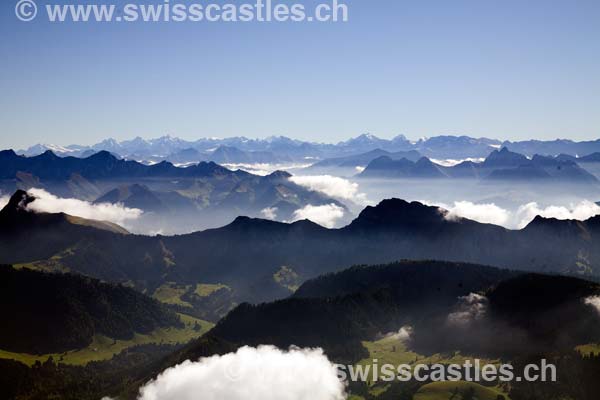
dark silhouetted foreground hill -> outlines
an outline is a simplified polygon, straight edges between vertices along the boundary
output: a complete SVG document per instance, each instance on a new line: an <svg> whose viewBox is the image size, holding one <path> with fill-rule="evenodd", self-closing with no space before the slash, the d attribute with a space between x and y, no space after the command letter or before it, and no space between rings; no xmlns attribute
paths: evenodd
<svg viewBox="0 0 600 400"><path fill-rule="evenodd" d="M26 269L16 270L8 266L0 266L0 314L3 320L0 336L0 348L11 352L35 354L59 353L88 346L92 341L93 336L97 334L116 339L128 340L133 338L134 333L148 333L160 327L180 327L181 323L178 316L156 301L132 289L118 285L103 283L97 280L76 275L43 273Z"/></svg>

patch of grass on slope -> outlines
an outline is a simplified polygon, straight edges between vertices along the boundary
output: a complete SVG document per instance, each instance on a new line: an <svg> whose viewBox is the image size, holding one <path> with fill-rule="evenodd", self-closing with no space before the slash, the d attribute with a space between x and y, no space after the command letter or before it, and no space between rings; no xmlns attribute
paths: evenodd
<svg viewBox="0 0 600 400"><path fill-rule="evenodd" d="M168 304L178 305L191 308L194 307L190 303L183 300L180 298L189 290L190 286L183 285L172 282L167 282L156 289L152 296L152 297L161 302Z"/></svg>
<svg viewBox="0 0 600 400"><path fill-rule="evenodd" d="M67 273L71 270L63 264L63 259L74 254L75 254L76 248L69 248L55 255L48 259L44 260L40 260L27 263L15 264L13 267L18 270L20 269L27 268L33 270L45 272L54 272Z"/></svg>
<svg viewBox="0 0 600 400"><path fill-rule="evenodd" d="M479 357L469 357L462 355L458 352L451 354L436 354L429 356L425 356L411 351L407 349L404 339L392 335L376 341L366 341L362 342L363 346L369 351L369 357L362 360L357 363L365 368L374 364L373 360L377 359L377 364L380 368L385 364L391 364L397 367L402 364L414 365L415 364L462 364L467 360L472 360ZM371 371L368 383L370 386L369 394L376 397L386 391L389 387L389 382L380 381L374 382L372 379L373 375ZM488 360L480 358L482 365L489 364L499 364L499 360ZM497 392L493 400L496 400L497 394L504 394L494 388ZM451 400L461 400L461 397L455 397ZM447 397L443 397L444 400L450 399L451 394ZM419 400L429 400L429 398L425 397ZM438 400L438 398L434 397L430 400ZM381 370L379 376L382 377ZM486 400L484 399L476 398L479 400Z"/></svg>
<svg viewBox="0 0 600 400"><path fill-rule="evenodd" d="M577 345L576 350L582 354L587 356L592 355L596 355L600 354L600 344L587 344L585 345L578 346Z"/></svg>
<svg viewBox="0 0 600 400"><path fill-rule="evenodd" d="M69 351L64 353L37 355L22 353L16 353L0 350L0 358L17 360L31 367L36 361L45 362L50 356L57 362L73 365L85 365L92 361L100 361L109 359L130 347L147 344L163 344L167 345L184 344L202 335L213 327L212 323L205 321L183 314L178 314L185 325L185 328L159 328L148 334L140 334L136 333L133 339L129 340L116 340L100 335L95 335L91 344L87 347L82 349Z"/></svg>
<svg viewBox="0 0 600 400"><path fill-rule="evenodd" d="M207 297L219 290L224 288L227 289L231 289L227 286L222 284L197 284L194 293L199 296L202 297Z"/></svg>
<svg viewBox="0 0 600 400"><path fill-rule="evenodd" d="M393 336L391 336L375 341L366 341L362 342L363 346L369 351L369 357L359 361L358 365L372 365L374 358L378 360L377 364L380 366L384 364L391 364L397 366L403 364L407 364L411 365L416 363L423 364L432 364L436 363L445 364L450 364L452 363L461 364L468 360L472 360L477 357L470 357L464 356L457 352L450 354L436 354L429 356L425 356L408 350L403 340ZM480 358L482 365L487 363L492 364L498 364L498 360L488 360Z"/></svg>
<svg viewBox="0 0 600 400"><path fill-rule="evenodd" d="M273 273L273 278L275 282L291 291L291 292L295 292L299 287L301 282L299 277L297 273L290 267L286 266L282 266L274 275Z"/></svg>
<svg viewBox="0 0 600 400"><path fill-rule="evenodd" d="M510 400L508 396L497 388L483 386L473 382L435 382L427 384L420 388L413 398L413 400L463 400L463 395L471 391L475 400L497 400L501 398L508 400Z"/></svg>

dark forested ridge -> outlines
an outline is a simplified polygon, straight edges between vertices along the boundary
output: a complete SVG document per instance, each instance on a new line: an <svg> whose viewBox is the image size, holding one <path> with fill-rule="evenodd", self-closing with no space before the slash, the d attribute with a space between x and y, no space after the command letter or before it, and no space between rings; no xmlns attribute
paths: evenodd
<svg viewBox="0 0 600 400"><path fill-rule="evenodd" d="M465 293L475 292L487 288L500 281L519 274L518 272L500 269L481 265L460 263L433 261L403 261L395 263L373 266L364 265L352 267L339 272L323 275L307 281L296 291L292 297L297 298L317 298L345 296L363 292L377 291L383 288L392 287L407 301L413 301L422 297L435 296L438 300L442 297L447 297L453 300Z"/></svg>
<svg viewBox="0 0 600 400"><path fill-rule="evenodd" d="M353 222L341 229L327 229L308 221L299 221L291 224L241 217L225 227L185 235L152 237L117 233L81 219L75 222L63 214L37 214L18 208L19 201L11 201L0 214L0 263L35 263L36 267L52 270L69 270L112 282L126 282L141 290L153 291L165 282L176 282L181 284L222 283L232 288L231 303L268 301L291 294L290 289L276 281L274 277L283 267L295 274L301 282L325 273L338 271L351 265L386 263L402 259L432 259L474 263L518 270L600 277L600 216L583 221L562 221L538 217L525 228L517 231L460 218L447 218L445 210L415 202L410 203L397 199L388 199L373 207L366 207ZM29 246L29 240L35 240L37 246ZM12 197L23 197L23 191Z"/></svg>
<svg viewBox="0 0 600 400"><path fill-rule="evenodd" d="M429 261L417 262L406 261L382 266L355 267L345 271L313 280L304 284L293 297L271 303L256 305L242 304L216 325L211 334L231 342L255 345L263 343L271 343L285 348L291 345L325 348L330 356L347 361L356 361L362 350L361 340L371 340L378 335L398 330L402 326L428 317L455 304L458 297L485 290L504 279L514 276L515 272L477 265Z"/></svg>
<svg viewBox="0 0 600 400"><path fill-rule="evenodd" d="M168 355L161 349L140 349L121 354L110 362L93 363L86 368L66 366L49 362L29 369L9 361L0 361L0 370L11 378L7 388L27 399L44 398L50 394L65 399L94 399L110 394L123 399L136 398L137 388L165 369L188 359L230 352L244 345L274 344L284 349L292 345L304 347L322 347L333 362L353 363L370 355L361 342L374 340L405 326L413 327L407 346L420 354L452 353L458 350L464 354L490 356L514 361L518 367L526 358L543 355L574 369L560 372L563 380L553 386L563 395L574 393L567 381L579 380L585 388L572 399L592 400L588 391L594 390L583 367L598 370L597 358L587 358L571 351L576 345L597 342L600 338L600 313L584 299L600 294L599 284L571 277L531 274L472 264L430 261L404 261L391 264L372 266L358 266L310 280L302 285L295 295L283 300L258 305L242 304L232 311L207 334ZM467 324L449 324L454 313L464 314L465 299L479 300L486 311L480 314L465 314L472 317ZM510 397L519 400L547 400L538 396L542 389L523 384L516 384ZM31 274L48 279L64 279L65 276L4 269L12 274ZM91 281L82 277L67 277L76 281ZM99 294L93 293L94 304L98 303ZM166 357L156 360L157 353ZM66 291L70 299L75 295Z"/></svg>
<svg viewBox="0 0 600 400"><path fill-rule="evenodd" d="M419 354L453 354L457 351L475 358L488 357L514 363L516 371L523 368L527 361L532 362L545 358L559 364L559 382L516 383L510 387L510 397L519 400L539 400L569 398L580 400L592 400L597 386L591 372L600 369L600 358L575 352L574 348L580 344L597 343L600 339L600 312L584 300L600 294L600 286L596 283L569 277L516 272L478 265L429 261L415 262L405 261L384 265L355 267L308 281L290 298L260 305L241 304L205 336L164 362L154 374L167 367L207 351L206 346L229 343L234 347L272 343L284 349L292 345L304 347L322 347L331 360L343 363L353 363L370 356L361 342L375 340L406 326L412 327L407 347ZM395 389L387 392L381 399L392 398ZM365 390L365 399L375 399ZM396 389L412 387L403 383ZM573 387L573 382L579 382L580 388ZM417 388L425 383L415 382Z"/></svg>
<svg viewBox="0 0 600 400"><path fill-rule="evenodd" d="M600 294L600 285L576 278L522 273L477 265L429 261L417 262L406 261L382 266L357 267L308 281L291 298L260 305L242 304L218 323L211 333L230 342L247 344L272 343L285 347L293 344L303 346L323 346L332 356L353 360L362 340L371 340L378 335L396 331L405 324L415 327L414 347L425 353L445 352L460 349L468 352L498 356L512 356L526 349L568 349L580 344L600 339L600 313L584 301L588 297ZM483 315L474 315L467 325L447 323L448 316L455 312L467 312L463 317L470 317L470 306L485 308Z"/></svg>
<svg viewBox="0 0 600 400"><path fill-rule="evenodd" d="M32 367L28 367L20 362L8 359L0 359L0 398L8 400L44 400L48 399L67 400L98 400L106 396L123 392L127 388L129 383L145 377L154 370L161 357L165 357L177 350L175 346L144 345L134 347L117 355L110 360L89 362L85 367L62 364L55 359L35 363ZM131 397L135 399L135 393Z"/></svg>
<svg viewBox="0 0 600 400"><path fill-rule="evenodd" d="M45 273L26 269L16 270L9 266L0 266L0 313L3 319L0 340L2 350L35 354L57 353L85 347L91 343L93 335L99 334L116 339L130 340L135 333L148 333L159 327L181 326L179 317L156 301L132 289L118 285L103 283L97 280L77 275Z"/></svg>

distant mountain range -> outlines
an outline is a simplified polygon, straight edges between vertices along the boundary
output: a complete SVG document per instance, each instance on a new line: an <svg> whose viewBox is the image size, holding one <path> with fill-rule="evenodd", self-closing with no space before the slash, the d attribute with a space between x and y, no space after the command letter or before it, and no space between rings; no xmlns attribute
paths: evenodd
<svg viewBox="0 0 600 400"><path fill-rule="evenodd" d="M202 162L183 168L165 161L150 166L134 161L120 159L107 151L102 151L85 158L59 157L50 151L34 157L21 156L10 150L0 151L0 192L11 193L18 189L42 188L62 198L75 198L94 202L123 203L128 207L142 209L152 221L146 221L144 216L135 223L142 224L148 222L157 227L157 218L162 216L168 231L190 231L208 227L222 225L231 221L240 214L259 216L262 210L268 209L279 220L293 220L295 211L309 205L316 206L333 204L345 211L347 207L338 201L319 192L312 191L291 181L287 172L277 171L266 176L254 175L240 170L232 171L213 162Z"/></svg>
<svg viewBox="0 0 600 400"><path fill-rule="evenodd" d="M568 140L540 141L536 140L514 142L464 136L440 136L412 141L401 135L389 140L379 138L370 134L365 134L336 144L317 143L296 140L281 136L262 139L251 139L243 137L220 138L203 138L193 141L188 141L168 136L147 140L139 137L120 142L110 138L91 146L75 145L64 146L39 144L16 152L28 156L35 156L50 150L61 156L85 157L100 151L107 151L124 158L148 162L170 161L176 163L189 163L203 161L213 161L219 163L261 163L308 162L359 154L379 149L389 152L408 151L417 151L424 156L436 159L452 159L456 160L485 157L493 150L503 147L530 157L536 154L551 156L562 154L582 157L600 151L600 140L579 142Z"/></svg>
<svg viewBox="0 0 600 400"><path fill-rule="evenodd" d="M502 180L528 183L554 181L589 183L597 183L599 179L578 165L576 157L570 158L563 155L554 157L535 155L530 159L521 154L509 151L505 146L501 149L492 151L483 162L477 163L470 161L465 161L453 166L445 166L434 163L430 159L423 157L415 161L404 158L395 158L385 155L372 160L358 176L364 178L464 178L494 180ZM584 159L587 160L595 160L596 153Z"/></svg>
<svg viewBox="0 0 600 400"><path fill-rule="evenodd" d="M535 182L540 181L562 181L588 183L597 182L597 178L578 164L595 167L599 163L600 153L595 153L579 158L563 154L554 157L535 154L530 158L503 147L489 153L482 162L464 161L448 166L423 156L416 150L389 152L378 148L364 153L324 159L300 170L302 174L329 174L341 176L357 176L363 178L462 178ZM85 158L59 157L49 150L40 155L31 157L20 156L11 150L0 151L0 180L15 179L33 183L46 180L77 181L69 186L82 189L92 180L114 180L118 179L135 180L160 178L198 179L217 177L232 177L239 181L254 176L241 170L232 171L213 162L190 163L185 169L166 161L150 165L134 161L121 159L107 151L100 151ZM257 158L242 158L238 149L230 147L220 147L215 151L225 163L241 160L248 163L268 160ZM241 153L246 155L259 153Z"/></svg>
<svg viewBox="0 0 600 400"><path fill-rule="evenodd" d="M25 265L44 270L74 271L107 281L127 283L143 291L153 292L165 283L174 282L182 285L223 284L232 289L231 302L271 300L289 294L293 287L307 279L355 264L385 263L400 259L434 259L477 263L528 271L570 274L600 278L600 216L583 221L563 221L538 217L522 230L513 230L460 218L447 218L445 210L416 202L410 203L397 199L385 200L375 207L366 207L353 222L341 229L328 229L306 220L290 224L243 217L224 227L185 235L152 237L133 235L81 219L73 219L63 214L38 214L27 211L27 205L35 199L20 190L0 213L0 263ZM202 305L198 303L199 317L207 317Z"/></svg>
<svg viewBox="0 0 600 400"><path fill-rule="evenodd" d="M328 158L318 162L308 167L302 169L302 173L317 174L328 174L340 176L351 176L358 173L374 160L381 157L386 157L392 160L397 160L404 159L415 162L422 157L418 151L414 150L407 151L389 152L378 148L364 153L340 157Z"/></svg>

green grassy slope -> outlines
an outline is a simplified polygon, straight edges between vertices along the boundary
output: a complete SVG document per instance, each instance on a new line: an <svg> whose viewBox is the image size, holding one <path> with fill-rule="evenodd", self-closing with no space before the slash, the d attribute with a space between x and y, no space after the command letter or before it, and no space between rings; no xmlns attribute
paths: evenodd
<svg viewBox="0 0 600 400"><path fill-rule="evenodd" d="M37 361L44 362L51 357L57 362L70 365L85 365L90 362L108 360L125 350L134 346L148 344L158 344L171 345L184 344L200 336L212 328L213 324L184 314L179 314L181 320L185 326L181 328L170 327L166 328L158 328L147 334L136 333L131 340L118 340L102 335L94 335L92 343L83 349L76 349L62 353L53 353L38 355L0 350L0 358L18 361L31 366Z"/></svg>
<svg viewBox="0 0 600 400"><path fill-rule="evenodd" d="M501 398L511 400L507 395L497 388L483 386L476 383L458 381L460 382L435 382L422 386L413 398L413 400L463 400L465 394L471 391L474 400L497 400Z"/></svg>

